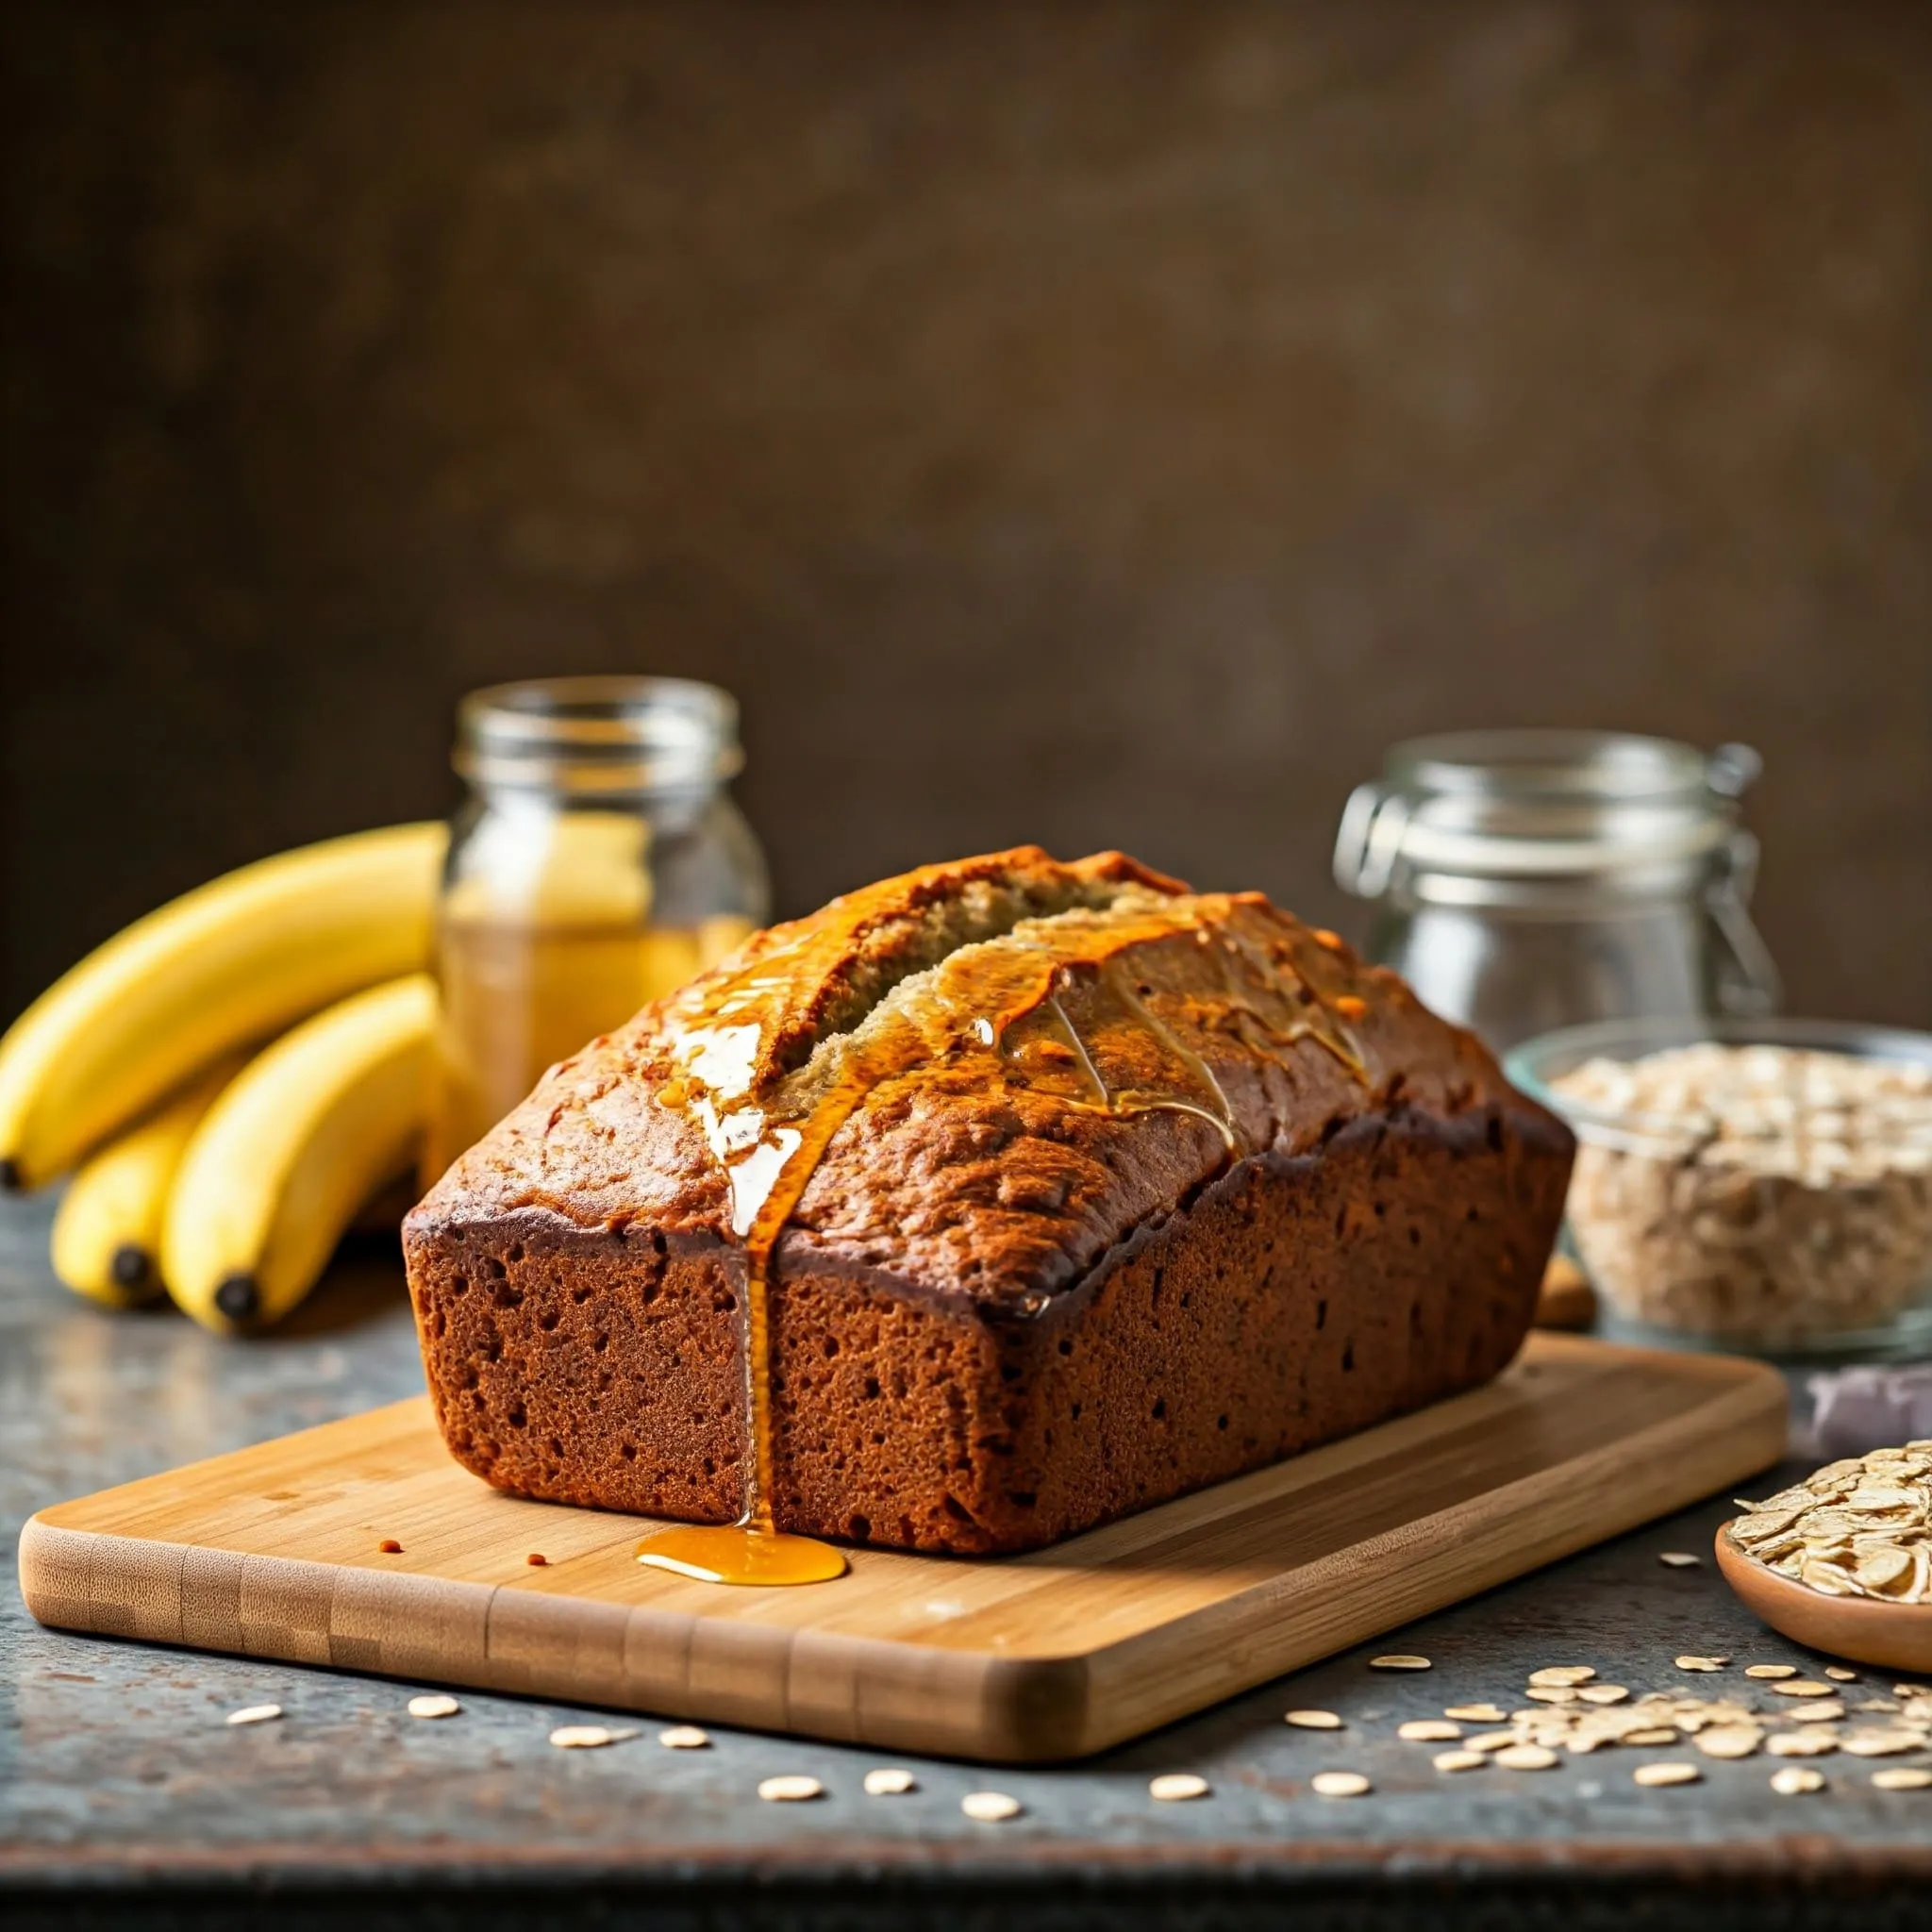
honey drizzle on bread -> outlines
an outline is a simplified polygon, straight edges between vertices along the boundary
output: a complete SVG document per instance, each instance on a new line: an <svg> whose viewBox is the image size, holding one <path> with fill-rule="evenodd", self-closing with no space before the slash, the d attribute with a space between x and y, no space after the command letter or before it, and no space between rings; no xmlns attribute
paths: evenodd
<svg viewBox="0 0 1932 1932"><path fill-rule="evenodd" d="M749 941L730 959L554 1069L526 1102L460 1159L409 1217L404 1239L430 1390L452 1455L501 1490L708 1526L741 1522L755 1500L780 1529L881 1546L970 1554L1028 1550L1485 1380L1521 1342L1560 1208L1572 1143L1561 1124L1511 1091L1474 1037L1428 1014L1396 977L1252 894L1198 895L1114 854L1063 865L1027 847L890 879ZM748 1248L761 1245L765 1372L748 1387Z"/></svg>
<svg viewBox="0 0 1932 1932"><path fill-rule="evenodd" d="M1224 895L1189 896L1130 881L1107 904L1074 905L953 949L922 973L895 982L854 1027L822 1036L804 1064L784 1072L784 1056L770 1051L755 1015L772 980L769 954L703 983L689 1015L674 1010L668 1050L678 1073L658 1093L695 1121L731 1186L730 1226L745 1251L746 1501L739 1524L662 1531L639 1544L638 1560L703 1580L770 1585L829 1580L846 1568L837 1552L808 1539L781 1536L773 1518L770 1307L772 1253L834 1135L875 1090L935 1063L986 1060L989 1081L1057 1093L1066 1104L1118 1115L1158 1109L1195 1116L1215 1128L1230 1163L1253 1151L1211 1067L1149 1008L1119 964L1127 950L1186 935L1223 953L1223 974L1234 988L1237 960L1256 982L1230 1008L1277 1040L1316 1037L1360 1077L1362 1064L1321 1003L1287 956L1260 965L1224 924L1235 904ZM1158 1084L1114 1088L1062 998L1091 974L1091 993L1155 1042L1169 1077ZM1287 1021L1271 1024L1252 1002L1278 989L1284 975L1303 996Z"/></svg>

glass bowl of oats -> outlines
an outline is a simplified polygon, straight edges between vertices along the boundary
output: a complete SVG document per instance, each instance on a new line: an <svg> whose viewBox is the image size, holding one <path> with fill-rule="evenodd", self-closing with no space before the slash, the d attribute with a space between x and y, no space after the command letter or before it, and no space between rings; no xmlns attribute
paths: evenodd
<svg viewBox="0 0 1932 1932"><path fill-rule="evenodd" d="M1569 1239L1599 1294L1607 1326L1635 1338L1794 1358L1843 1356L1893 1359L1932 1354L1932 1035L1841 1022L1702 1020L1624 1020L1548 1033L1515 1049L1506 1065L1517 1086L1567 1119L1579 1141L1568 1204Z"/></svg>

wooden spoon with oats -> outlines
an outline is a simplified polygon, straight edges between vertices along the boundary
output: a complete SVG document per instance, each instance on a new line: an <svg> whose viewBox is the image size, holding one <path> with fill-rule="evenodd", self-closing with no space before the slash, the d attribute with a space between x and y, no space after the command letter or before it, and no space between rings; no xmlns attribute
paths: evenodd
<svg viewBox="0 0 1932 1932"><path fill-rule="evenodd" d="M1804 1482L1742 1509L1715 1538L1719 1568L1735 1592L1764 1622L1794 1641L1817 1651L1914 1674L1932 1672L1932 1440L1826 1465Z"/></svg>

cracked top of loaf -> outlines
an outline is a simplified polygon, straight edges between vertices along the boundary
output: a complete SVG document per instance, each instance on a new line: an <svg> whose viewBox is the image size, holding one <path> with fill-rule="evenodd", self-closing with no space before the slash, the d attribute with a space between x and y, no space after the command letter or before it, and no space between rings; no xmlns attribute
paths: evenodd
<svg viewBox="0 0 1932 1932"><path fill-rule="evenodd" d="M1198 894L1117 853L1063 863L1025 847L912 872L837 899L810 917L762 931L722 964L550 1071L528 1099L454 1165L410 1218L415 1232L546 1213L585 1230L644 1228L671 1239L772 1241L779 1278L805 1266L859 1272L924 1293L1024 1311L1063 1291L1239 1159L1311 1158L1340 1129L1371 1115L1439 1120L1481 1147L1495 1109L1508 1112L1518 1137L1567 1153L1567 1130L1510 1088L1474 1036L1428 1013L1393 973L1363 965L1335 936L1308 928L1257 894Z"/></svg>

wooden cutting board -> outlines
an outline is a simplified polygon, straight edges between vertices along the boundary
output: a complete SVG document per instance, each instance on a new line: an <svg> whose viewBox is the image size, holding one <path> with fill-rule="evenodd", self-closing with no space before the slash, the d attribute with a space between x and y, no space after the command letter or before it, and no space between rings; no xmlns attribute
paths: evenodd
<svg viewBox="0 0 1932 1932"><path fill-rule="evenodd" d="M23 1530L19 1574L33 1615L60 1627L973 1758L1022 1761L1074 1757L1127 1739L1688 1504L1776 1461L1783 1448L1787 1394L1774 1370L1724 1357L1660 1354L1541 1333L1491 1386L1027 1557L974 1560L858 1550L846 1578L797 1590L738 1590L684 1581L632 1559L649 1521L504 1497L450 1461L422 1397L41 1511Z"/></svg>

